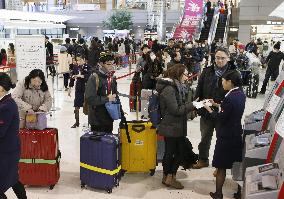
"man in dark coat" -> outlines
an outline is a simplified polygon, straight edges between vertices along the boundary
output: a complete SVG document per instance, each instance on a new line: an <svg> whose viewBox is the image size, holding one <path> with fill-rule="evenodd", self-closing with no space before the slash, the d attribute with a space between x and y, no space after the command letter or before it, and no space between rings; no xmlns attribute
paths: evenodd
<svg viewBox="0 0 284 199"><path fill-rule="evenodd" d="M204 68L197 85L195 98L201 101L205 99L213 99L216 103L220 103L224 98L226 93L222 86L222 76L225 72L230 70L235 69L235 66L229 64L229 53L227 49L223 48L217 48L215 56L215 63L211 66ZM211 118L206 110L202 108L198 111L201 116L200 121L201 141L198 147L199 149L199 160L197 164L192 167L198 169L209 166L209 162L208 160L210 147L213 134L214 130L216 126L216 121Z"/></svg>
<svg viewBox="0 0 284 199"><path fill-rule="evenodd" d="M111 71L113 68L114 57L111 55L103 52L100 56L100 62L98 65L97 69L90 77L87 83L86 88L85 94L86 102L88 103L89 107L88 120L92 131L112 133L113 129L113 120L109 114L105 106L106 102L115 101L117 97L117 84L113 75Z"/></svg>
<svg viewBox="0 0 284 199"><path fill-rule="evenodd" d="M257 51L257 46L253 38L251 41L251 42L246 45L245 50L248 52L253 52Z"/></svg>
<svg viewBox="0 0 284 199"><path fill-rule="evenodd" d="M5 193L11 186L19 199L25 199L27 198L25 190L23 185L19 181L18 168L18 164L20 157L20 151L19 128L19 115L18 108L15 102L11 96L11 94L8 94L9 90L14 87L8 75L4 73L0 73L0 169L0 199L7 199Z"/></svg>
<svg viewBox="0 0 284 199"><path fill-rule="evenodd" d="M271 81L275 81L279 74L279 66L282 60L284 60L284 52L283 54L280 50L280 42L277 42L274 46L274 51L271 51L268 56L266 60L267 65L268 65L262 87L260 92L261 94L265 94L267 85L270 78L271 76Z"/></svg>
<svg viewBox="0 0 284 199"><path fill-rule="evenodd" d="M182 63L181 62L181 56L180 52L174 52L173 54L172 52L171 58L172 58L171 62L168 63L167 68L169 68L176 64Z"/></svg>
<svg viewBox="0 0 284 199"><path fill-rule="evenodd" d="M49 37L45 36L45 40L46 56L46 63L48 70L49 68L50 74L50 75L55 76L56 72L53 61L54 61L53 50L53 44L49 41Z"/></svg>

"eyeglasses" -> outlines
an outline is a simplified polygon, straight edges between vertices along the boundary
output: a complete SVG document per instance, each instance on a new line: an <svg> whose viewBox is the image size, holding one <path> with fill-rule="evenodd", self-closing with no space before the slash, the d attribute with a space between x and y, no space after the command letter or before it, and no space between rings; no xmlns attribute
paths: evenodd
<svg viewBox="0 0 284 199"><path fill-rule="evenodd" d="M215 59L218 60L219 60L223 61L227 59L227 57L220 57L216 56Z"/></svg>

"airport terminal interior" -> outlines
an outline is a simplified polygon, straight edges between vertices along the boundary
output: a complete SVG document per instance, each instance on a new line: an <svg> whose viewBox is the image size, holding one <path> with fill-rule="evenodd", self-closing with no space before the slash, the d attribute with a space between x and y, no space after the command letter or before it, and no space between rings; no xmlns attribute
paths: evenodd
<svg viewBox="0 0 284 199"><path fill-rule="evenodd" d="M151 199L155 198L196 199L284 199L284 0L250 0L0 0L0 199L59 199L124 198Z"/></svg>

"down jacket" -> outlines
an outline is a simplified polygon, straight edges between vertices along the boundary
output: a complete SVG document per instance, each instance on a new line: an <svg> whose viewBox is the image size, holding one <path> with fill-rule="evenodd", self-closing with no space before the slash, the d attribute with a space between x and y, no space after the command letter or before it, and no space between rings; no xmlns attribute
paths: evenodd
<svg viewBox="0 0 284 199"><path fill-rule="evenodd" d="M179 81L166 78L162 78L158 80L156 88L157 92L159 93L160 107L162 118L158 128L158 133L166 137L183 137L187 136L187 114L195 109L191 102L186 102L185 93L183 90L183 85L179 83Z"/></svg>

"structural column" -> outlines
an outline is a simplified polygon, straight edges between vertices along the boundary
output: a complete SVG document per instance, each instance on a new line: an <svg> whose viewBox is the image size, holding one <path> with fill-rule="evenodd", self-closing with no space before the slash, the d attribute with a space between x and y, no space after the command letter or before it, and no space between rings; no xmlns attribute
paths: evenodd
<svg viewBox="0 0 284 199"><path fill-rule="evenodd" d="M160 15L157 28L158 33L158 37L160 41L164 41L166 38L166 1L161 1L160 14Z"/></svg>

